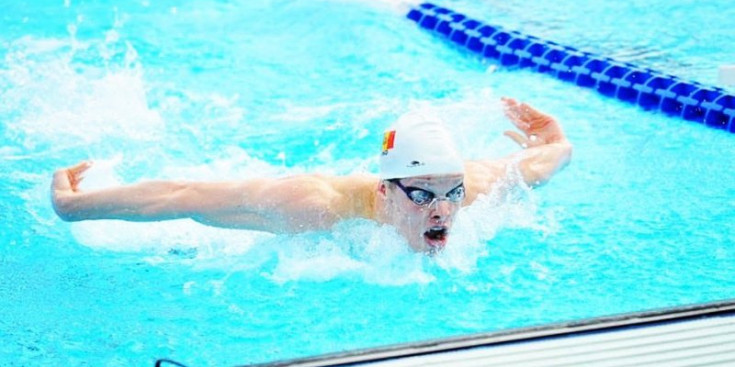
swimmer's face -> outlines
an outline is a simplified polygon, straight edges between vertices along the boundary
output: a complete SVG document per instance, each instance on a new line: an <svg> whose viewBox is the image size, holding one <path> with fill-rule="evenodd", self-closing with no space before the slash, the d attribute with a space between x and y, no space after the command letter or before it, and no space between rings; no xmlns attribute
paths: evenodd
<svg viewBox="0 0 735 367"><path fill-rule="evenodd" d="M463 174L451 175L421 176L383 182L387 214L390 224L394 225L400 234L406 238L412 249L423 252L434 253L442 250L447 244L454 219L464 199Z"/></svg>

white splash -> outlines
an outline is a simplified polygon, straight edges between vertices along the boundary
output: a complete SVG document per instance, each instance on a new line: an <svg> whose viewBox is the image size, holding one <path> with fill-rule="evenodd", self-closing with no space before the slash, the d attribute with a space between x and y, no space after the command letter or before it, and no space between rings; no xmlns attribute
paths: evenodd
<svg viewBox="0 0 735 367"><path fill-rule="evenodd" d="M280 243L277 249L278 264L269 277L279 283L294 281L326 281L342 278L357 278L371 284L398 286L408 284L423 284L433 281L434 277L425 267L426 256L411 252L404 240L389 226L382 226L369 221L347 221L334 227L331 232L322 234L308 233L291 237Z"/></svg>
<svg viewBox="0 0 735 367"><path fill-rule="evenodd" d="M0 79L13 86L4 92L0 107L14 112L14 116L7 122L8 130L23 138L24 147L29 150L40 144L68 145L84 145L110 137L123 135L132 139L145 140L155 139L163 127L163 122L158 113L148 107L145 81L133 47L128 43L124 44L125 60L123 65L97 65L78 63L72 61L81 54L96 54L100 56L109 51L107 43L80 43L74 39L38 39L31 37L24 37L10 43L5 59L6 68L0 69ZM116 37L108 37L110 42L117 42Z"/></svg>

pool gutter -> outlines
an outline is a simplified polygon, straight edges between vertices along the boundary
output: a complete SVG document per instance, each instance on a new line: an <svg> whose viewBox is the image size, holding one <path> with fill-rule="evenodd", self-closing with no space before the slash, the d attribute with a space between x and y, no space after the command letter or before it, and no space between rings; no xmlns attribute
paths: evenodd
<svg viewBox="0 0 735 367"><path fill-rule="evenodd" d="M665 339L647 343L663 345L669 343L700 339L716 336L715 345L735 345L735 299L624 314L508 330L383 347L254 365L258 367L276 367L285 366L306 367L372 365L384 365L399 366L435 364L440 365L477 365L467 361L474 361L480 365L486 365L503 357L497 353L512 347L512 354L529 356L528 352L535 348L547 350L555 348L549 346L560 341L581 348L594 337L596 346L585 352L591 361L609 358L604 356L617 353L611 343L604 338L618 340L640 338L644 333L666 335ZM735 347L728 347L720 360L735 364ZM641 341L641 351L633 354L650 359L656 354ZM686 336L696 329L697 338ZM683 365L697 365L696 358L693 363ZM688 350L686 346L675 350ZM556 359L569 356L559 356L557 351ZM688 349L696 350L700 345ZM712 359L712 353L706 357ZM633 359L633 366L638 363ZM634 349L635 345L626 348ZM534 358L538 363L540 358Z"/></svg>

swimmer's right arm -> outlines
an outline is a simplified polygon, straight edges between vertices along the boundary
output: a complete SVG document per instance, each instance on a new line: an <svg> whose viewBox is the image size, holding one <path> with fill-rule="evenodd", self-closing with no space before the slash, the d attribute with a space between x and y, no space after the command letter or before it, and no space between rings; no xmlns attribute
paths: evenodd
<svg viewBox="0 0 735 367"><path fill-rule="evenodd" d="M514 186L521 182L531 187L537 187L546 183L557 173L566 167L571 159L573 147L564 134L560 125L553 117L537 110L526 103L521 103L511 98L502 98L506 115L520 132L506 130L505 134L525 149L502 158L471 161L467 161L465 166L466 172L465 185L467 189L467 199L464 203L469 204L481 193L487 193L500 186ZM516 171L521 176L516 176Z"/></svg>
<svg viewBox="0 0 735 367"><path fill-rule="evenodd" d="M138 222L189 218L204 224L219 227L249 229L273 232L296 232L306 230L327 228L343 217L355 216L353 200L340 191L334 183L335 179L316 175L304 175L278 179L266 178L227 182L198 182L152 181L98 190L83 191L78 188L84 173L91 166L91 162L83 162L71 167L54 172L52 187L52 201L54 209L61 219L68 221L75 221L101 219L115 219Z"/></svg>

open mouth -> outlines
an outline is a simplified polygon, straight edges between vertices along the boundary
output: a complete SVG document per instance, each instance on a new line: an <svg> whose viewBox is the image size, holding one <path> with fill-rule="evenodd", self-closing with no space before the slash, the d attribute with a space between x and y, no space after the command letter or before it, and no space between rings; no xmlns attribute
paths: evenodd
<svg viewBox="0 0 735 367"><path fill-rule="evenodd" d="M424 234L425 242L430 246L433 251L440 250L444 248L446 244L449 233L447 227L443 226L436 226L428 229Z"/></svg>

